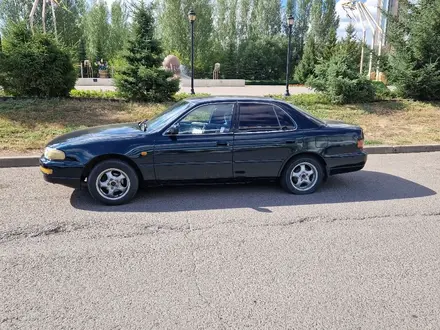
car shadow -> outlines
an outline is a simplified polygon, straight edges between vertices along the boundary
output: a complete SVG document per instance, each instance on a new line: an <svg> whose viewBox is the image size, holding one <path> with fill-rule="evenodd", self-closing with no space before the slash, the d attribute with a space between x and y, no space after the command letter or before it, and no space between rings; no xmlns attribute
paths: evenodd
<svg viewBox="0 0 440 330"><path fill-rule="evenodd" d="M168 212L246 208L251 208L261 212L272 212L266 207L296 205L312 205L334 203L343 203L402 199L415 198L436 195L435 191L414 182L393 175L370 171L362 171L353 173L331 177L316 193L308 195L296 195L285 193L276 183L260 184L209 185L195 186L159 187L140 190L137 197L130 203L125 205L110 207L102 205L92 199L87 190L74 190L70 200L72 206L77 209L101 212Z"/></svg>

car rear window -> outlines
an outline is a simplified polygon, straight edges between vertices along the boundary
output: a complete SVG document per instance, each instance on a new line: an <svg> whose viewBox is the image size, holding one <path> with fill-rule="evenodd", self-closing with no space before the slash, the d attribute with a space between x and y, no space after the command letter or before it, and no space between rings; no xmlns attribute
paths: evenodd
<svg viewBox="0 0 440 330"><path fill-rule="evenodd" d="M278 107L270 104L259 104L240 104L239 127L239 131L252 132L286 130L292 130L296 129L296 124L292 119L285 111Z"/></svg>
<svg viewBox="0 0 440 330"><path fill-rule="evenodd" d="M242 131L252 132L255 131L266 131L279 130L280 126L279 122L272 105L264 104L240 104L239 126L239 130Z"/></svg>

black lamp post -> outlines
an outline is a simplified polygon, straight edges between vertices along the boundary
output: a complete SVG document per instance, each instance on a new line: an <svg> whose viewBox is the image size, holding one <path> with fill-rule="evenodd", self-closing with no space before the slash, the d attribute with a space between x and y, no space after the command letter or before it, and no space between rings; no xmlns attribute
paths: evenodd
<svg viewBox="0 0 440 330"><path fill-rule="evenodd" d="M194 23L196 19L196 13L191 9L188 14L188 17L191 24L191 94L193 95L195 94L194 89Z"/></svg>
<svg viewBox="0 0 440 330"><path fill-rule="evenodd" d="M291 14L288 18L288 25L289 29L288 34L289 32L288 49L287 55L286 74L286 91L284 95L285 96L290 96L289 89L289 85L290 67L291 47L291 42L292 28L294 23L294 19L292 15Z"/></svg>

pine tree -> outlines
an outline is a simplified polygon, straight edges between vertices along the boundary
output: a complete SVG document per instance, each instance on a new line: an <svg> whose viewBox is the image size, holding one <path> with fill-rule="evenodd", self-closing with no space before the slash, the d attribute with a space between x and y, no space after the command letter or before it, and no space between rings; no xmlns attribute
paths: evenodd
<svg viewBox="0 0 440 330"><path fill-rule="evenodd" d="M390 59L391 70L390 71L390 79L397 88L398 92L405 97L422 100L440 100L440 94L440 0L421 0L416 3L412 3L407 0L399 1L399 16L389 16L390 27L388 31L388 40L391 46Z"/></svg>
<svg viewBox="0 0 440 330"><path fill-rule="evenodd" d="M306 42L302 59L301 60L295 71L295 78L298 82L302 83L306 83L309 77L313 75L316 63L316 51L314 38L309 37Z"/></svg>
<svg viewBox="0 0 440 330"><path fill-rule="evenodd" d="M365 76L361 76L359 72L359 57L361 44L355 40L355 30L353 26L349 25L346 31L346 37L340 42L333 47L333 51L328 60L322 60L315 66L313 75L308 78L307 83L317 91L325 93L332 102L337 103L364 102L369 102L373 100L375 96L375 92L371 82Z"/></svg>
<svg viewBox="0 0 440 330"><path fill-rule="evenodd" d="M336 51L345 53L349 60L349 64L353 71L359 71L361 48L364 46L356 39L356 30L354 26L350 23L346 29L346 34L339 45Z"/></svg>
<svg viewBox="0 0 440 330"><path fill-rule="evenodd" d="M339 20L337 16L335 7L336 5L336 0L312 0L310 18L310 27L306 37L306 42L304 48L304 54L296 70L297 71L295 75L296 79L303 83L307 81L314 71L314 67L318 62L327 61L329 60L334 52L337 41L337 37L336 32L339 25ZM313 38L313 42L309 40Z"/></svg>
<svg viewBox="0 0 440 330"><path fill-rule="evenodd" d="M128 42L128 48L124 58L127 63L127 67L123 69L116 77L116 84L120 92L131 100L150 102L159 102L169 100L179 89L179 81L176 79L172 79L172 73L162 68L163 54L160 43L154 36L154 27L155 23L152 14L152 5L146 6L142 0L135 10L132 37Z"/></svg>

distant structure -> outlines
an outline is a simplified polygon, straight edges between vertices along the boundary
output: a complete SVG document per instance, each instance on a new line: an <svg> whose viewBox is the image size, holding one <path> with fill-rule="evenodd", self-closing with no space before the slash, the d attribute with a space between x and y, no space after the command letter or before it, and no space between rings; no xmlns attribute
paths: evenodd
<svg viewBox="0 0 440 330"><path fill-rule="evenodd" d="M174 55L168 55L164 60L162 65L165 69L174 73L174 75L180 77L181 72L180 67L180 62L178 58Z"/></svg>
<svg viewBox="0 0 440 330"><path fill-rule="evenodd" d="M215 80L219 79L220 65L220 63L215 63L213 73L213 80Z"/></svg>
<svg viewBox="0 0 440 330"><path fill-rule="evenodd" d="M366 33L368 28L372 34L371 42L370 45L371 49L377 50L379 57L382 53L382 48L386 45L387 21L387 16L382 13L382 10L391 14L397 14L398 6L398 0L378 0L378 4L377 8L376 17L373 17L373 15L362 0L346 0L342 2L342 7L346 12L348 17L352 20L359 22L362 28L363 35L362 38L362 42L366 44ZM373 54L371 53L369 58L368 75L369 79L382 80L380 81L387 82L383 72L379 72L379 62L376 63L376 70L373 71ZM363 47L361 51L360 71L361 75L363 73L364 53Z"/></svg>
<svg viewBox="0 0 440 330"><path fill-rule="evenodd" d="M377 11L377 22L386 36L388 21L387 16L383 14L382 10L389 14L397 15L399 4L399 0L378 0ZM380 32L377 27L374 35L374 39L373 44L374 42L375 47L379 47L379 44L382 40L382 46L387 46L386 37L381 40L380 36Z"/></svg>

